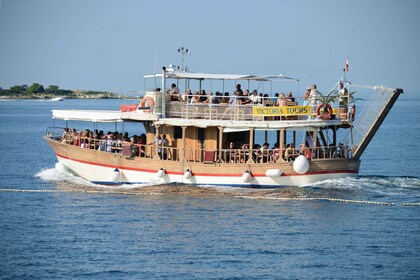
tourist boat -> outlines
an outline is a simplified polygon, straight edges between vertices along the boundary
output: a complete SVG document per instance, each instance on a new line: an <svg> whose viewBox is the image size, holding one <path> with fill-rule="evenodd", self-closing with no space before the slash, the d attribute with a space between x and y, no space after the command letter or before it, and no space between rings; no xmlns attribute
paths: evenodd
<svg viewBox="0 0 420 280"><path fill-rule="evenodd" d="M51 110L55 126L48 129L44 138L52 148L59 162L80 177L97 184L166 184L177 183L193 185L216 185L250 187L306 186L321 180L334 179L358 175L361 156L398 97L404 91L383 86L368 87L356 85L341 77L328 95L320 95L306 104L303 94L299 94L299 80L281 75L245 75L190 73L185 67L163 67L161 73L145 76L161 87L146 91L139 103L123 105L116 111L88 110ZM129 132L130 136L144 132L142 139L121 139L120 134L102 134L96 130L88 131L84 134L58 131L56 124L58 120L64 121L67 128L69 121L94 123L94 129L105 123L127 124L135 124L138 130ZM207 82L208 92L218 83L222 93L230 82L229 90L239 83L244 88L257 88L265 93L269 93L269 97L255 98L248 103L249 97L231 95L227 97L214 94L205 102L195 102L190 100L204 100L204 96L189 95L188 87L201 92ZM279 104L273 98L277 85L289 87L292 83L275 83L292 80L295 98ZM337 99L343 88L347 94L341 106ZM263 145L271 137L272 141L268 147ZM364 100L359 100L354 96L362 96ZM177 88L168 87L172 82ZM349 91L356 88L361 91Z"/></svg>

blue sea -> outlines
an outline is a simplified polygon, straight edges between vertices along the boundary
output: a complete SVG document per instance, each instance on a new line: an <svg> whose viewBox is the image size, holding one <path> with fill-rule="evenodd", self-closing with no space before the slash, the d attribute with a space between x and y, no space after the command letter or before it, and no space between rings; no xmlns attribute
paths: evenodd
<svg viewBox="0 0 420 280"><path fill-rule="evenodd" d="M121 100L66 100L62 102L27 100L0 100L0 132L2 137L0 151L0 279L420 279L420 109L420 93L405 93L399 99L363 156L360 174L357 178L323 181L307 187L286 187L279 189L255 189L223 187L190 187L178 185L104 187L91 184L67 172L57 161L52 151L42 138L48 126L52 126L51 109L117 109ZM94 128L87 124L76 124L78 128Z"/></svg>

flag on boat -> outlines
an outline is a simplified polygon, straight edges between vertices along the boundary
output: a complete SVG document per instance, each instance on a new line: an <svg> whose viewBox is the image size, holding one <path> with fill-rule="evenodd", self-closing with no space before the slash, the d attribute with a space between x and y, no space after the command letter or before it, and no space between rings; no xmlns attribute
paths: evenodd
<svg viewBox="0 0 420 280"><path fill-rule="evenodd" d="M345 71L348 72L349 70L348 57L346 59Z"/></svg>

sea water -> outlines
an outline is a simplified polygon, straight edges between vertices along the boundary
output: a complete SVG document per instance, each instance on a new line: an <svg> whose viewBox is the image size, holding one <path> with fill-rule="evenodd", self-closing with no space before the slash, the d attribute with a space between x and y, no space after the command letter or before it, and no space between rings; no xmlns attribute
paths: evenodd
<svg viewBox="0 0 420 280"><path fill-rule="evenodd" d="M323 181L304 188L288 187L277 189L254 189L223 187L191 187L179 185L105 187L92 184L74 175L59 164L50 148L42 139L47 127L52 126L51 109L119 109L120 100L67 100L60 102L25 100L0 100L0 132L2 137L0 151L0 279L312 279L420 279L420 206L407 206L420 201L420 137L419 107L420 93L405 93L399 99L363 156L360 174L357 178ZM74 127L94 129L89 123L77 123ZM115 130L112 125L103 129Z"/></svg>

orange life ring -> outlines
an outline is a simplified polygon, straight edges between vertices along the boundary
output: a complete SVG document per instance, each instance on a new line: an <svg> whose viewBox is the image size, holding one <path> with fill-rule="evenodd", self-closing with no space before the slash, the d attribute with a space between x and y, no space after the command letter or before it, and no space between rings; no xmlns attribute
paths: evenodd
<svg viewBox="0 0 420 280"><path fill-rule="evenodd" d="M142 100L140 104L140 107L144 108L147 107L154 107L155 103L154 104L154 100L153 98L149 96L145 96Z"/></svg>
<svg viewBox="0 0 420 280"><path fill-rule="evenodd" d="M327 120L330 119L333 112L332 108L329 103L324 103L319 105L318 104L316 112L317 116L320 116L323 120ZM322 112L321 110L322 108Z"/></svg>
<svg viewBox="0 0 420 280"><path fill-rule="evenodd" d="M355 119L356 107L357 106L353 105L351 111L351 116L353 122Z"/></svg>

